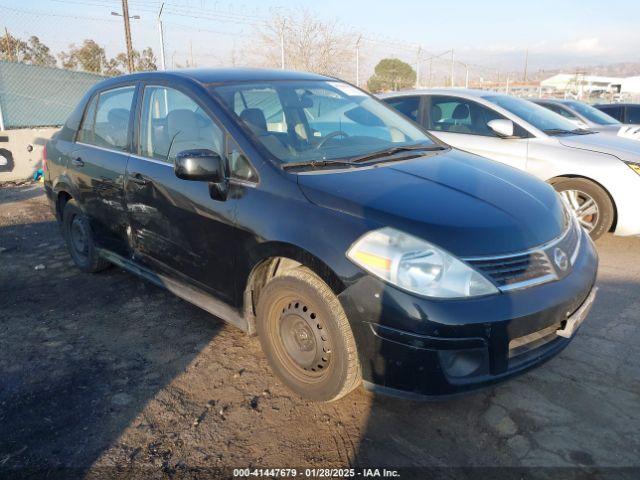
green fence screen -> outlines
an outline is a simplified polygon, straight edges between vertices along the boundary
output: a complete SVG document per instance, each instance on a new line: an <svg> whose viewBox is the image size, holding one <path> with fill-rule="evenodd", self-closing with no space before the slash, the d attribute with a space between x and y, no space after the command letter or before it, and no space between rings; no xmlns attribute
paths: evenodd
<svg viewBox="0 0 640 480"><path fill-rule="evenodd" d="M93 85L105 77L95 74L4 61L0 61L0 111L5 129L27 128L62 125L68 116L88 89Z"/></svg>

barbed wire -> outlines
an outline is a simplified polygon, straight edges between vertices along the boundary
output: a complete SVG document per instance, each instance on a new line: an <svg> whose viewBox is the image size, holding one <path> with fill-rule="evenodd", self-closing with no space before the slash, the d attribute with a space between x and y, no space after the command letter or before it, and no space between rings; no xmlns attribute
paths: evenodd
<svg viewBox="0 0 640 480"><path fill-rule="evenodd" d="M219 2L213 2L213 6L207 1L180 3L169 0L130 0L129 13L141 17L131 22L133 42L139 51L151 45L158 54L160 40L157 36L157 24L161 6L165 41L165 50L171 58L170 66L187 64L191 66L201 63L209 64L212 58L219 64L225 64L225 58L235 57L232 63L250 64L253 60L242 52L260 30L270 27L274 14L280 14L290 29L301 25L290 14L290 10L279 8L236 11L243 5L230 6L225 10L219 7ZM477 80L483 76L506 76L498 67L468 61L464 58L446 58L421 44L359 30L355 26L339 25L344 34L344 40L353 52L354 64L357 49L364 79L373 73L373 68L378 61L387 57L397 57L410 64L418 71L418 84L429 82L444 84L451 83L451 73L461 78L470 76ZM86 24L90 22L111 25L121 24L121 20L109 16L87 15L47 11L4 5L0 5L3 11L19 16L29 17L29 21L13 22L23 26L20 30L43 36L50 35L58 45L83 42L81 36L87 36ZM121 0L48 0L56 4L87 7L92 11L99 9L120 13ZM124 50L124 43L107 36L95 39L98 43L108 46L111 51ZM64 18L77 22L67 22L64 32L54 28L46 19L51 17ZM194 42L192 33L197 33L201 36ZM227 26L231 29L216 28L209 25ZM354 81L355 72L351 72L348 79ZM216 54L211 52L211 44L215 44ZM179 19L194 20L187 24ZM356 70L353 66L346 70Z"/></svg>

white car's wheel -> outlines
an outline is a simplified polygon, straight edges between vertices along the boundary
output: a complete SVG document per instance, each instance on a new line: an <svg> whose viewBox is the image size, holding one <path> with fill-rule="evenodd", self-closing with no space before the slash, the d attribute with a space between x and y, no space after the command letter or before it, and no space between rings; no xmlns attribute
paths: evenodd
<svg viewBox="0 0 640 480"><path fill-rule="evenodd" d="M598 238L610 230L614 219L614 209L612 201L606 191L596 184L586 179L574 178L570 178L556 182L553 186L565 200L576 216L581 224L594 240Z"/></svg>

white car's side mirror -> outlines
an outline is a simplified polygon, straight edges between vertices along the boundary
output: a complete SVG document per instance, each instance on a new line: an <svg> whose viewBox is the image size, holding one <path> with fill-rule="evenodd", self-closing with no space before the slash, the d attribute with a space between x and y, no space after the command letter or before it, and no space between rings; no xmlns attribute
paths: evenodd
<svg viewBox="0 0 640 480"><path fill-rule="evenodd" d="M512 137L514 134L514 125L512 121L507 119L495 119L488 122L487 126L499 136L502 137Z"/></svg>

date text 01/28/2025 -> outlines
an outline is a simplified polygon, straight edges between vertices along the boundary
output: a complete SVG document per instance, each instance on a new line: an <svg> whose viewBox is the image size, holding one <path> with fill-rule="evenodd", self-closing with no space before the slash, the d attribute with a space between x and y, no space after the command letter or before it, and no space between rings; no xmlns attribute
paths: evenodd
<svg viewBox="0 0 640 480"><path fill-rule="evenodd" d="M353 478L357 477L368 478L396 478L401 476L397 470L374 468L363 468L358 470L351 468L344 469L330 468L307 468L303 470L299 470L291 468L252 468L254 469L245 468L243 469L233 469L233 478L254 477L267 477L294 478L298 477L309 478Z"/></svg>

